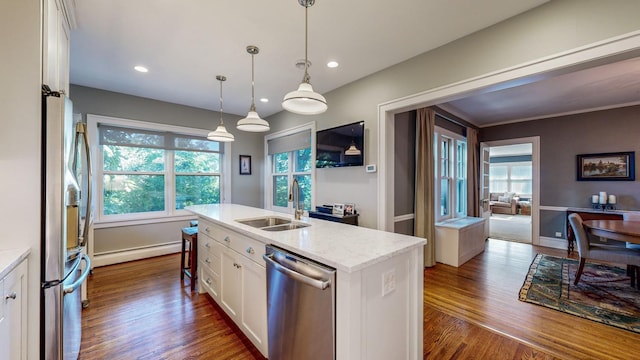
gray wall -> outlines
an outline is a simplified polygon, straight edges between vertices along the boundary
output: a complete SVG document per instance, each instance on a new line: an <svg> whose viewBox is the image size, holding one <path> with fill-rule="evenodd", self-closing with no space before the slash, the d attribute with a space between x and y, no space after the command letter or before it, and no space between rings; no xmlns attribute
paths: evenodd
<svg viewBox="0 0 640 360"><path fill-rule="evenodd" d="M395 138L394 145L395 149L394 176L394 212L395 216L410 214L414 214L415 194L415 170L416 158L415 154L416 132L416 112L413 111L395 115ZM414 234L413 227L414 221L412 219L394 223L394 232L410 235Z"/></svg>
<svg viewBox="0 0 640 360"><path fill-rule="evenodd" d="M614 7L611 2L596 0L558 0L552 1L530 11L366 77L325 94L330 109L323 114L312 116L301 116L285 112L276 114L268 118L274 132L311 121L316 120L318 130L364 119L366 132L365 163L372 164L378 163L378 105L400 98L529 62L640 29L640 0L617 0ZM369 227L377 227L377 174L365 173L363 169L326 169L317 173L317 194L319 203L329 202L348 197L359 206L361 225ZM340 184L330 181L336 177L343 179Z"/></svg>
<svg viewBox="0 0 640 360"><path fill-rule="evenodd" d="M215 129L219 122L219 112L212 111L174 104L87 87L72 85L70 89L70 96L74 105L74 113L81 113L85 120L87 114L101 115L127 119L211 130ZM231 153L227 155L232 166L231 181L231 202L256 207L263 207L263 134L242 132L235 129L235 124L241 117L234 115L224 114L226 128L235 135L235 140L231 145ZM95 228L94 233L94 250L96 254L148 247L180 241L180 228L188 225L186 221L178 222L157 223L149 225L123 226L104 228ZM239 154L252 156L252 175L239 175Z"/></svg>
<svg viewBox="0 0 640 360"><path fill-rule="evenodd" d="M75 85L71 85L70 96L74 104L74 113L81 113L86 120L86 114L100 115L201 129L214 130L219 123L220 116L218 112L175 104L92 88ZM263 138L262 134L239 131L235 129L235 124L241 117L236 115L224 114L226 129L234 135L235 141L231 143L231 149L230 160L232 165L231 192L231 202L251 206L262 207L263 201ZM239 175L239 155L252 155L252 175Z"/></svg>
<svg viewBox="0 0 640 360"><path fill-rule="evenodd" d="M617 208L621 210L640 210L640 189L637 181L576 181L577 164L576 155L581 154L632 151L636 152L636 170L640 161L640 143L637 138L640 133L640 105L621 108L510 124L484 128L480 132L480 141L490 141L533 136L540 136L540 206L590 208L590 195L603 191L617 195L618 203ZM564 227L564 214L558 214L553 210L551 215L542 210L540 220L540 235L554 237L554 233Z"/></svg>

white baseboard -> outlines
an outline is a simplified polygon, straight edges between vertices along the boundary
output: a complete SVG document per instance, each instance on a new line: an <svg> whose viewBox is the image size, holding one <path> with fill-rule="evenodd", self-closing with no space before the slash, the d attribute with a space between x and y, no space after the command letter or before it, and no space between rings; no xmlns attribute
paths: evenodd
<svg viewBox="0 0 640 360"><path fill-rule="evenodd" d="M563 238L557 238L540 236L538 245L541 246L559 249L567 249L567 240Z"/></svg>
<svg viewBox="0 0 640 360"><path fill-rule="evenodd" d="M93 258L91 259L93 267L98 267L148 258L158 256L181 252L181 243L179 242L152 247L127 250L115 253L98 254L94 254Z"/></svg>

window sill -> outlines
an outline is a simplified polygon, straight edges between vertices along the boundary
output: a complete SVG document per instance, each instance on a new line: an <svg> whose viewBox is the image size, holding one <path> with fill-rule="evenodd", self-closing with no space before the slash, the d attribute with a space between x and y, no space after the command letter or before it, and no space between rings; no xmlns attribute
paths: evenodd
<svg viewBox="0 0 640 360"><path fill-rule="evenodd" d="M191 215L170 216L162 217L158 217L142 219L122 220L108 221L94 222L93 226L95 230L96 229L119 227L128 226L143 225L159 223L182 221L187 221L197 219L197 215L193 214Z"/></svg>

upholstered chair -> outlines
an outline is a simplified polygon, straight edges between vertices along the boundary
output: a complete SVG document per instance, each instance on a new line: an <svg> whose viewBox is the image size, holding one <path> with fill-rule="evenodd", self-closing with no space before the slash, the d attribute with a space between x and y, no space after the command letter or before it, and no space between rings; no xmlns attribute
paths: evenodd
<svg viewBox="0 0 640 360"><path fill-rule="evenodd" d="M640 266L640 249L630 249L605 245L594 244L590 244L588 237L584 228L582 219L579 214L569 214L569 221L575 235L580 259L579 267L573 285L577 285L584 269L585 262L588 260L598 262L607 262L622 264L627 264L636 267ZM631 285L635 286L636 273L635 268L631 275Z"/></svg>
<svg viewBox="0 0 640 360"><path fill-rule="evenodd" d="M636 279L640 284L640 267L634 267L628 264L627 269L627 275L633 277L634 275ZM623 221L636 221L640 222L640 213L623 213ZM626 247L630 249L640 249L640 244L630 243L632 242L627 242Z"/></svg>

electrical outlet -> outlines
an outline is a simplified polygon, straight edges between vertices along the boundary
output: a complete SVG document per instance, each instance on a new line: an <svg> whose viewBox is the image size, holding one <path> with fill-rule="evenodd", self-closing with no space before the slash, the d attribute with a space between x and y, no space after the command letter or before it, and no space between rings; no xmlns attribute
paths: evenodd
<svg viewBox="0 0 640 360"><path fill-rule="evenodd" d="M394 291L396 287L396 280L395 269L393 269L382 274L382 296L385 296L390 293Z"/></svg>
<svg viewBox="0 0 640 360"><path fill-rule="evenodd" d="M555 232L555 237L559 237L558 238L562 237L562 232Z"/></svg>

